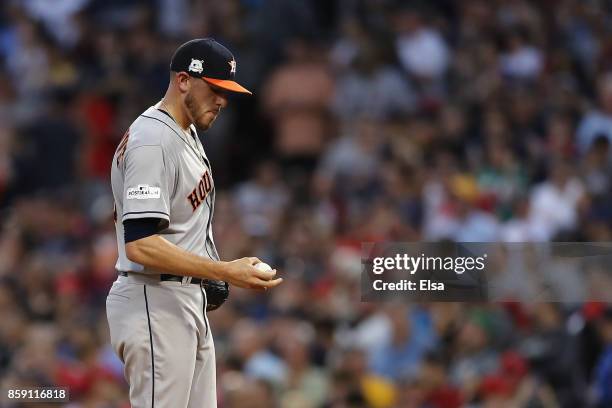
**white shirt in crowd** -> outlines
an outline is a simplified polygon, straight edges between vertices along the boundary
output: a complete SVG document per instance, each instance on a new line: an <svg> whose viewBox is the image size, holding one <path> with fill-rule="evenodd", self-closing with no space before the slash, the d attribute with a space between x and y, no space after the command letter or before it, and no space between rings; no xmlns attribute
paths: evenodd
<svg viewBox="0 0 612 408"><path fill-rule="evenodd" d="M553 183L548 181L541 184L535 187L532 193L530 201L529 219L532 226L537 230L542 233L542 237L547 240L551 239L560 231L575 228L578 216L577 206L584 193L584 186L579 180L574 178L567 181L561 189Z"/></svg>

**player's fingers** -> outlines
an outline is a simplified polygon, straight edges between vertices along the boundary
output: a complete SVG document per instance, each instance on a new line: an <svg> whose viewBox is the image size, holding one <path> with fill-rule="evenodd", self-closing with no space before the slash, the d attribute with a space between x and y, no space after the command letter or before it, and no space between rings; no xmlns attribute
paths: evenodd
<svg viewBox="0 0 612 408"><path fill-rule="evenodd" d="M278 279L271 280L264 282L264 288L266 289L275 287L279 285L283 282L283 278L276 278Z"/></svg>
<svg viewBox="0 0 612 408"><path fill-rule="evenodd" d="M265 289L267 289L272 288L277 286L283 282L283 278L277 278L277 279L261 282L261 287Z"/></svg>
<svg viewBox="0 0 612 408"><path fill-rule="evenodd" d="M274 287L281 283L284 280L281 278L276 278L278 279L270 280L258 280L252 283L251 286L252 289L263 290Z"/></svg>
<svg viewBox="0 0 612 408"><path fill-rule="evenodd" d="M262 280L267 281L273 279L276 275L276 269L268 270L260 270L256 268L255 267L256 271L254 274L256 277Z"/></svg>
<svg viewBox="0 0 612 408"><path fill-rule="evenodd" d="M252 266L253 265L263 262L258 258L256 257L249 257L247 258Z"/></svg>

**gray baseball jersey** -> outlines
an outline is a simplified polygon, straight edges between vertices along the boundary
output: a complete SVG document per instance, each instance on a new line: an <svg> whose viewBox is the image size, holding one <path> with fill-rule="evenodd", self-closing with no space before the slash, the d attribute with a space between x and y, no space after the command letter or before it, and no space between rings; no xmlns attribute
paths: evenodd
<svg viewBox="0 0 612 408"><path fill-rule="evenodd" d="M215 260L219 259L214 243L211 224L214 208L214 199L215 191L210 164L193 126L191 128L192 135L187 135L170 116L154 107L150 107L132 124L120 143L114 156L111 173L111 180L116 209L116 229L119 255L116 267L119 271L154 273L126 258L123 223L126 219L147 218L161 218L164 224L159 235L176 245L189 252Z"/></svg>
<svg viewBox="0 0 612 408"><path fill-rule="evenodd" d="M125 253L123 220L139 218L161 218L163 225L159 235L185 250L198 255L218 260L211 229L215 191L209 162L193 126L189 135L179 127L169 114L152 107L136 119L122 139L113 158L111 174L112 188L115 202L116 228L119 255L116 268L128 274L120 274L110 290L106 302L111 344L124 365L124 373L130 387L131 407L216 408L216 365L213 339L206 313L207 298L204 288L200 285L190 283L190 277L179 281L161 281L159 271L150 270L129 260Z"/></svg>

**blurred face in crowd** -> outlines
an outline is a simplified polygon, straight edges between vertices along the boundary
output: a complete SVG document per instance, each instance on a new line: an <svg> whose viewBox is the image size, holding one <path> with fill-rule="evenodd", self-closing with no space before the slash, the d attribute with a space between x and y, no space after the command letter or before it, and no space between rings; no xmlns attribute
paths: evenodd
<svg viewBox="0 0 612 408"><path fill-rule="evenodd" d="M356 131L357 131L358 138L359 144L362 149L367 152L375 152L379 145L381 137L380 136L380 126L376 121L368 119L363 119L358 122Z"/></svg>
<svg viewBox="0 0 612 408"><path fill-rule="evenodd" d="M257 380L244 377L239 374L227 376L221 380L225 389L223 406L229 408L246 408L269 407L275 406L273 402L274 398L269 385L262 380Z"/></svg>
<svg viewBox="0 0 612 408"><path fill-rule="evenodd" d="M609 157L610 142L608 138L604 135L599 135L593 143L590 149L589 154L589 163L600 166L604 166L607 164Z"/></svg>
<svg viewBox="0 0 612 408"><path fill-rule="evenodd" d="M494 109L490 109L485 113L484 124L484 132L487 139L502 139L506 136L508 129L508 124L506 119L504 115L501 111Z"/></svg>
<svg viewBox="0 0 612 408"><path fill-rule="evenodd" d="M176 74L179 88L183 97L182 99L185 111L191 123L200 129L206 130L212 126L212 124L222 109L227 106L228 100L226 91L201 79L192 77L185 73L181 72Z"/></svg>
<svg viewBox="0 0 612 408"><path fill-rule="evenodd" d="M542 329L554 329L558 327L562 322L562 320L558 309L554 305L542 303L544 304L538 304L534 311L534 317L538 324Z"/></svg>
<svg viewBox="0 0 612 408"><path fill-rule="evenodd" d="M459 348L462 351L466 353L471 353L476 352L485 348L488 342L488 336L482 327L472 321L468 321L462 328L457 339Z"/></svg>
<svg viewBox="0 0 612 408"><path fill-rule="evenodd" d="M440 119L443 132L446 137L455 139L460 138L464 131L466 126L466 123L463 112L455 106L448 106L442 111Z"/></svg>
<svg viewBox="0 0 612 408"><path fill-rule="evenodd" d="M313 50L306 40L297 38L292 40L288 41L285 48L285 52L289 60L296 62L300 62L304 63L310 60L313 56L314 52Z"/></svg>
<svg viewBox="0 0 612 408"><path fill-rule="evenodd" d="M235 324L230 341L232 349L235 351L236 356L244 360L248 359L262 348L263 342L261 335L261 333L253 323L245 319Z"/></svg>
<svg viewBox="0 0 612 408"><path fill-rule="evenodd" d="M287 337L279 344L280 352L283 357L287 362L290 368L299 371L310 364L309 359L308 345L307 340L301 337L296 327L293 332L289 331Z"/></svg>
<svg viewBox="0 0 612 408"><path fill-rule="evenodd" d="M408 313L406 308L397 307L388 310L388 316L390 320L393 330L393 340L394 344L403 344L410 338L411 334L411 324Z"/></svg>
<svg viewBox="0 0 612 408"><path fill-rule="evenodd" d="M526 89L518 88L511 94L510 103L510 108L509 115L511 122L521 127L528 127L535 119L538 113L538 97L537 93L531 92Z"/></svg>
<svg viewBox="0 0 612 408"><path fill-rule="evenodd" d="M487 154L490 165L496 168L503 168L508 166L513 163L513 156L512 152L510 148L507 144L500 141L493 140L492 142L487 145Z"/></svg>
<svg viewBox="0 0 612 408"><path fill-rule="evenodd" d="M598 88L599 94L600 103L603 110L608 113L612 113L612 75L607 75L600 79Z"/></svg>
<svg viewBox="0 0 612 408"><path fill-rule="evenodd" d="M612 344L612 317L608 317L607 319L603 320L600 326L601 334L601 336L603 340L606 344Z"/></svg>
<svg viewBox="0 0 612 408"><path fill-rule="evenodd" d="M557 161L551 165L550 174L550 178L553 183L560 188L564 188L565 185L572 175L572 170L570 166L566 163L561 161Z"/></svg>
<svg viewBox="0 0 612 408"><path fill-rule="evenodd" d="M367 357L364 351L358 349L348 350L344 356L342 362L342 368L348 372L353 374L358 377L367 373L368 367Z"/></svg>
<svg viewBox="0 0 612 408"><path fill-rule="evenodd" d="M413 379L399 387L398 394L398 406L409 408L421 408L427 399L428 389L427 384L423 383L423 381L419 379Z"/></svg>
<svg viewBox="0 0 612 408"><path fill-rule="evenodd" d="M256 179L260 185L268 187L273 186L277 181L279 177L279 170L274 162L264 162L257 168L256 173Z"/></svg>
<svg viewBox="0 0 612 408"><path fill-rule="evenodd" d="M561 115L554 115L547 124L547 134L548 142L553 154L565 155L566 150L571 146L573 135L573 130L571 121L567 116Z"/></svg>
<svg viewBox="0 0 612 408"><path fill-rule="evenodd" d="M420 378L422 383L425 384L425 388L434 389L439 387L443 387L446 381L445 368L441 363L430 361L426 361L421 368L421 376Z"/></svg>
<svg viewBox="0 0 612 408"><path fill-rule="evenodd" d="M510 52L515 51L523 47L525 43L525 40L524 35L518 32L514 32L509 36L508 41L508 48Z"/></svg>
<svg viewBox="0 0 612 408"><path fill-rule="evenodd" d="M510 408L513 406L513 402L509 399L511 398L501 395L493 395L486 398L483 404L483 408Z"/></svg>
<svg viewBox="0 0 612 408"><path fill-rule="evenodd" d="M406 10L402 10L396 15L395 20L395 28L397 32L402 33L411 34L415 32L421 28L422 24L422 19L418 12L413 10L407 9Z"/></svg>

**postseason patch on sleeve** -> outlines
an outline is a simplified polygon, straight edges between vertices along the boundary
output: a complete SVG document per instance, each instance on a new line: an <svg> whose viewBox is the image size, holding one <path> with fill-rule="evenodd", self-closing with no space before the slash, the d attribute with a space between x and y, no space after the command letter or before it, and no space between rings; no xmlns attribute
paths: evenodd
<svg viewBox="0 0 612 408"><path fill-rule="evenodd" d="M152 199L156 199L160 198L161 192L160 187L151 186L147 184L140 184L135 187L128 187L126 194L126 199L128 200L135 199L139 200Z"/></svg>

